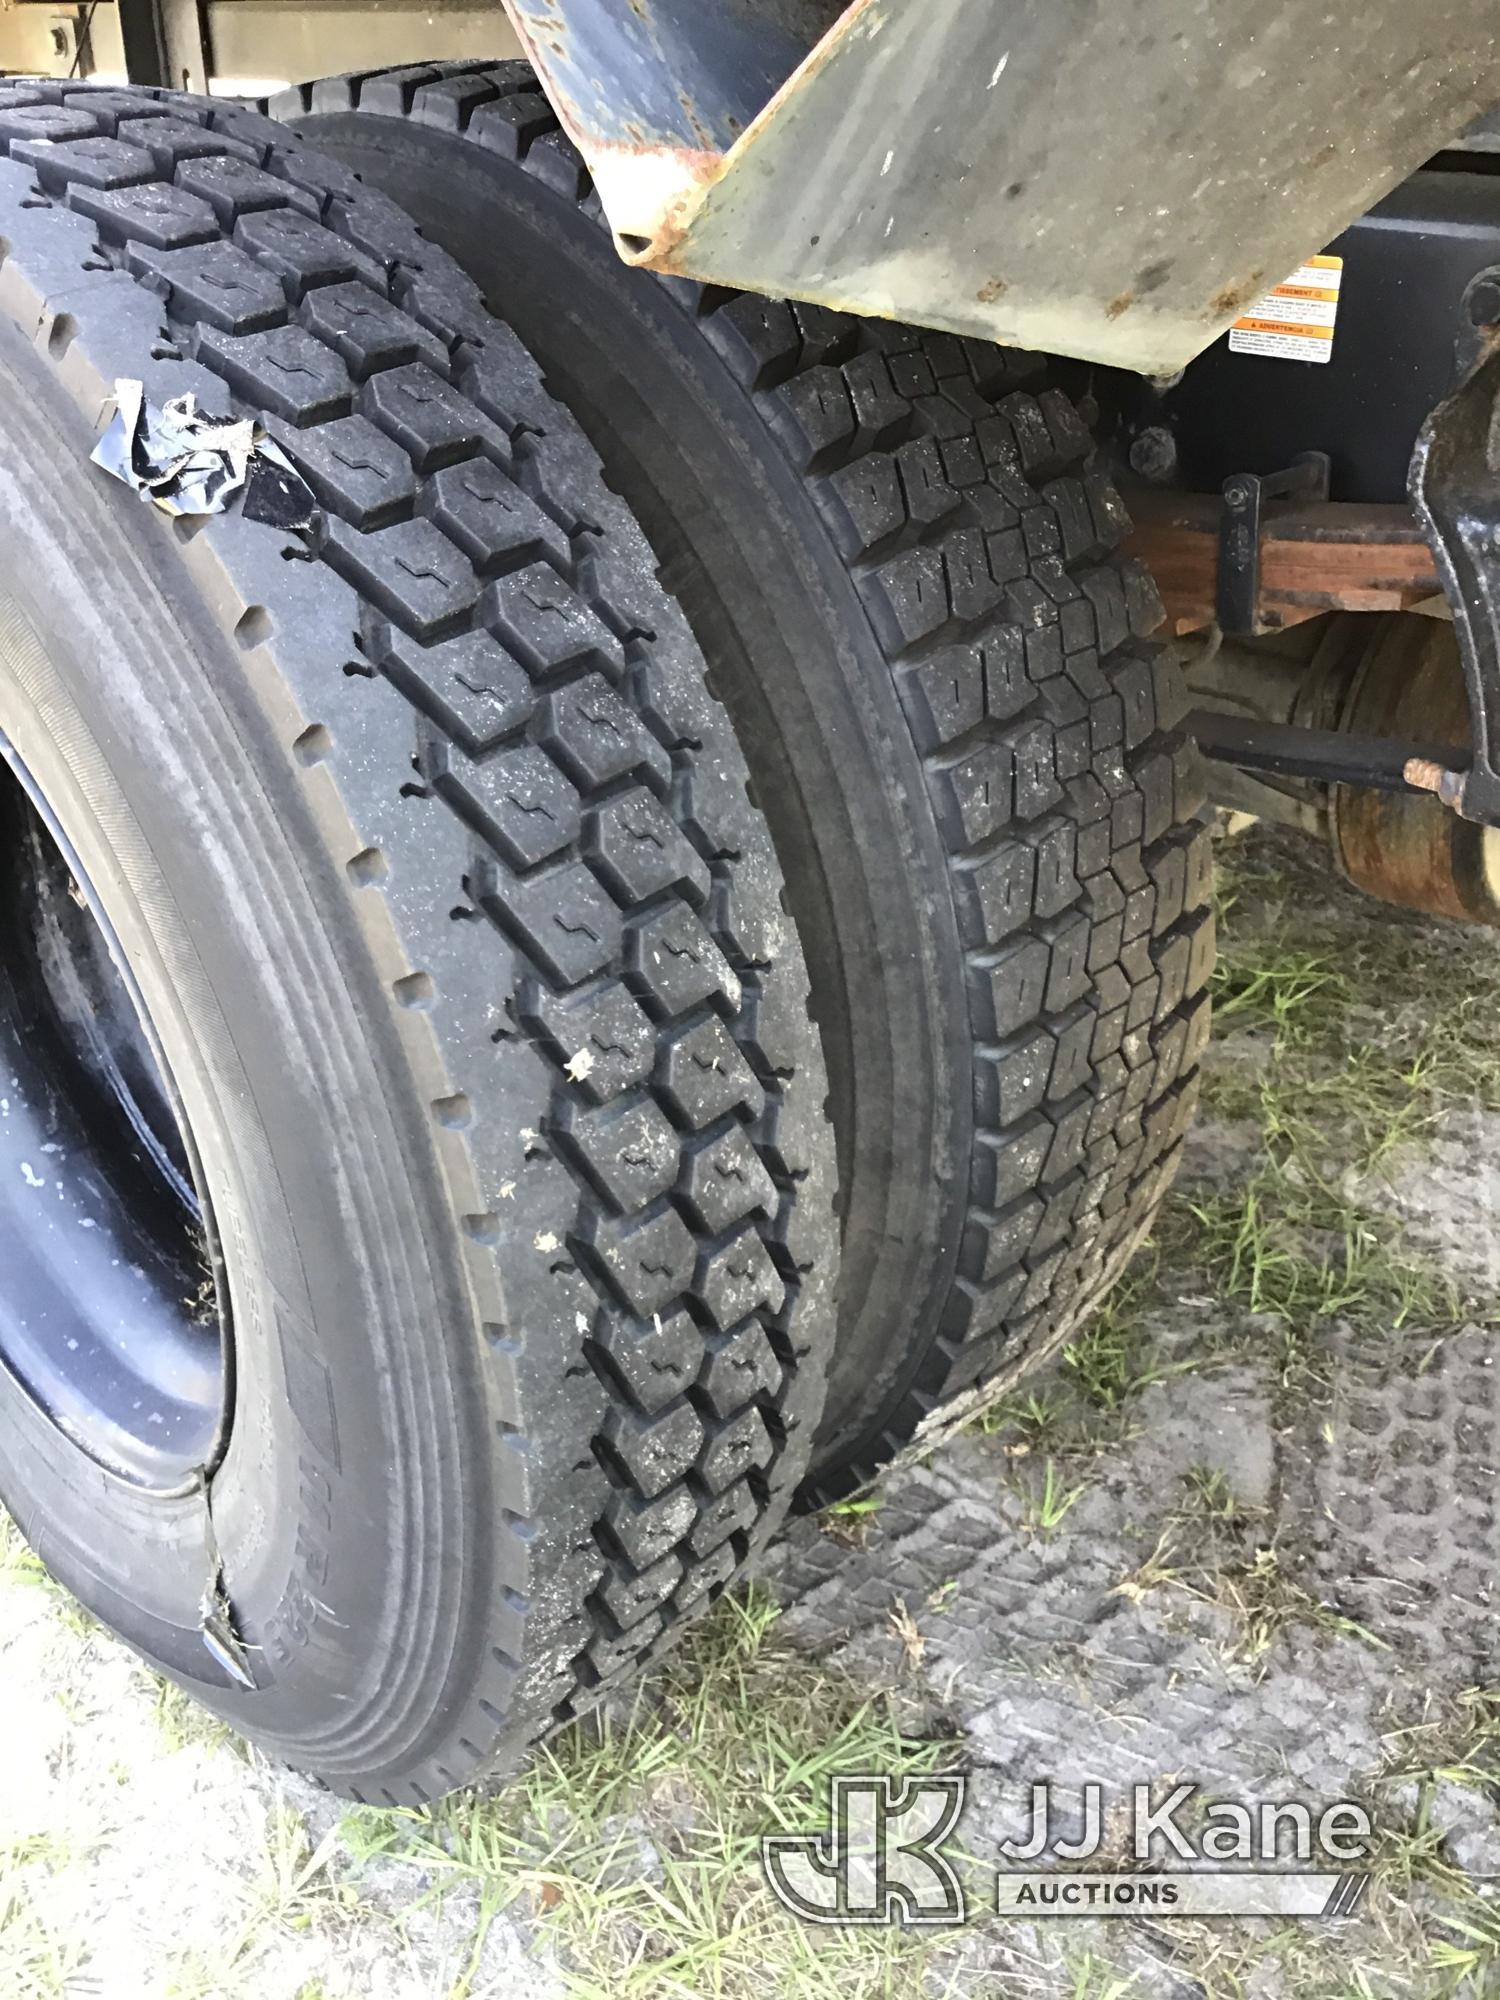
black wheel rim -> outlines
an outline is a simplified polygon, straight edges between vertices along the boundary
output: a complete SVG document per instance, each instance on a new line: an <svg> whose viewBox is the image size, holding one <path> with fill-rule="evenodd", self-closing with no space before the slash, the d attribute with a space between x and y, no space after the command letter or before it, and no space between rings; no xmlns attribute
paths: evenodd
<svg viewBox="0 0 1500 2000"><path fill-rule="evenodd" d="M223 1451L231 1400L232 1351L217 1241L193 1140L156 1033L118 937L78 856L14 748L0 735L0 1363L47 1419L99 1464L135 1485L165 1493L188 1489L208 1475Z"/></svg>

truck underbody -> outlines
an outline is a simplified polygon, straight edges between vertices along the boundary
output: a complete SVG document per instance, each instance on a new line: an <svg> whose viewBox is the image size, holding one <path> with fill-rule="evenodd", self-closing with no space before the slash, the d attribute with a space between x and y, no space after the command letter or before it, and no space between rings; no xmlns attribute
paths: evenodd
<svg viewBox="0 0 1500 2000"><path fill-rule="evenodd" d="M890 318L1074 360L1137 524L1133 548L1154 572L1175 637L1218 629L1235 647L1332 612L1446 614L1454 563L1482 591L1460 528L1407 495L1411 457L1430 412L1476 368L1500 302L1500 45L1483 0L1363 10L1357 31L1307 0L1283 0L1247 26L1225 1L1134 0L1102 21L1075 5L1022 17L960 3L717 0L714 6L560 0L479 7L303 6L248 0L104 0L61 11L40 0L12 0L0 13L0 69L263 99L344 69L354 47L368 66L527 56L587 164L624 261L668 274ZM1225 795L1301 825L1328 822L1330 785L1356 783L1403 791L1410 762L1477 775L1446 788L1478 820L1500 811L1488 750L1500 686L1494 640L1460 616L1457 633L1473 723L1451 741L1317 742L1278 705L1258 707L1254 666L1232 690L1221 658L1203 704L1234 719L1199 732ZM1226 337L1315 245L1341 266L1321 347ZM1406 855L1364 873L1365 887L1409 900L1413 873ZM1451 844L1440 811L1405 814L1433 849ZM1471 427L1484 422L1489 386L1476 381L1465 398ZM1431 881L1426 907L1454 905L1453 884ZM1366 688L1368 714L1396 697ZM1325 716L1325 732L1372 733Z"/></svg>

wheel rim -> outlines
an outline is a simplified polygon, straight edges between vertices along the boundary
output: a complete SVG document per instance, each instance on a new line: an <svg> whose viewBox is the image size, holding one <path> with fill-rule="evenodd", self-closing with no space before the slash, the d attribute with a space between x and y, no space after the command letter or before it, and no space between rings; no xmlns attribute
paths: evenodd
<svg viewBox="0 0 1500 2000"><path fill-rule="evenodd" d="M211 1471L224 1447L231 1399L232 1349L215 1231L188 1123L136 980L99 896L31 773L0 735L0 1179L0 1362L40 1412L94 1460L135 1485L166 1493L191 1487Z"/></svg>

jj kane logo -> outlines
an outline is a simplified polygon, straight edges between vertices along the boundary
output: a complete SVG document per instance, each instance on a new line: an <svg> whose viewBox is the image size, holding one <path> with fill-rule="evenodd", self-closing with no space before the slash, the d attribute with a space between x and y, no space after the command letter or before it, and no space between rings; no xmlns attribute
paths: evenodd
<svg viewBox="0 0 1500 2000"><path fill-rule="evenodd" d="M1062 1801L1045 1781L1030 1786L1027 1831L999 1843L1004 1861L1041 1866L995 1869L992 1908L1024 1916L1129 1915L1142 1911L1202 1916L1347 1916L1357 1907L1367 1879L1348 1865L1366 1860L1374 1833L1368 1812L1350 1800L1315 1809L1297 1800L1257 1803L1200 1799L1198 1785L1183 1781L1165 1790L1138 1783L1118 1799L1107 1799L1104 1786L1090 1782ZM804 1919L824 1924L953 1924L966 1917L966 1890L945 1847L964 1810L966 1779L958 1774L902 1782L882 1775L848 1774L831 1779L829 1829L818 1835L779 1833L763 1836L761 1859L777 1898ZM1114 1869L1087 1872L1076 1865L1098 1857L1108 1838Z"/></svg>
<svg viewBox="0 0 1500 2000"><path fill-rule="evenodd" d="M768 1834L762 1838L762 1861L770 1886L786 1906L807 1920L827 1924L925 1924L962 1922L966 1912L964 1892L953 1865L939 1849L956 1825L965 1801L965 1778L957 1775L902 1782L883 1775L833 1776L830 1786L831 1828L823 1835Z"/></svg>

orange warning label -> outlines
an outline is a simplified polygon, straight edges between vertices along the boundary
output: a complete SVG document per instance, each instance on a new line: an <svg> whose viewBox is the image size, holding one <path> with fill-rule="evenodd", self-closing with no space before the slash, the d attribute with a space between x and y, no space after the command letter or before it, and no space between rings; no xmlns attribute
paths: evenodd
<svg viewBox="0 0 1500 2000"><path fill-rule="evenodd" d="M1309 259L1279 285L1257 298L1230 330L1230 351L1267 357L1327 363L1331 356L1343 270L1343 258L1322 255Z"/></svg>

